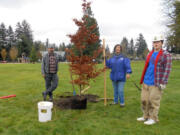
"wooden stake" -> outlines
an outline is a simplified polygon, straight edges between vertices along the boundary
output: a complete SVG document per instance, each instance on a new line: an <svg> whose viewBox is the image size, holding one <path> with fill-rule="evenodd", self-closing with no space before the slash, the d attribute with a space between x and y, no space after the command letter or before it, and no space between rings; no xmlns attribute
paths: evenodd
<svg viewBox="0 0 180 135"><path fill-rule="evenodd" d="M108 105L107 104L106 91L106 71L107 70L105 69L104 73L104 106ZM105 39L103 39L103 49L104 63L104 69L105 67L106 68L106 64L105 57Z"/></svg>

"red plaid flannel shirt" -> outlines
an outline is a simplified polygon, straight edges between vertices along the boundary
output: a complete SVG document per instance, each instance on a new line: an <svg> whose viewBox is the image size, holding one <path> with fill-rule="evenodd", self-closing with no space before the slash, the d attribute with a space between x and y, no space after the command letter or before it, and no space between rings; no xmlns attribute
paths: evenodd
<svg viewBox="0 0 180 135"><path fill-rule="evenodd" d="M160 84L164 84L166 85L168 81L168 79L171 69L172 62L172 58L170 54L169 52L168 54L168 52L161 49L158 54L155 61L155 67L154 71L155 70L154 74L155 78L155 86L159 86ZM154 50L150 52L147 57L144 68L141 78L140 84L142 84L144 80L144 76L146 72L149 62L150 59L152 54L154 51Z"/></svg>

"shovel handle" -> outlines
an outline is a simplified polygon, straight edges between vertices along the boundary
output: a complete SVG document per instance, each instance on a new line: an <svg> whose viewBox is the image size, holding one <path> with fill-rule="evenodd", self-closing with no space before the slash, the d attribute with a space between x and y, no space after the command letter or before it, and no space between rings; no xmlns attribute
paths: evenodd
<svg viewBox="0 0 180 135"><path fill-rule="evenodd" d="M16 95L11 95L7 96L4 96L0 97L0 99L11 98L12 97L16 97Z"/></svg>

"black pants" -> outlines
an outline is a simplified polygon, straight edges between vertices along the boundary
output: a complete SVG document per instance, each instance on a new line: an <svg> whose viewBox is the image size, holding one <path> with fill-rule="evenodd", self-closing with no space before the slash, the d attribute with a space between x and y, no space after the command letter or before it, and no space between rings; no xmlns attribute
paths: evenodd
<svg viewBox="0 0 180 135"><path fill-rule="evenodd" d="M47 94L51 95L53 91L57 88L58 84L58 78L57 74L53 74L49 73L51 74L45 74L45 78L46 92L45 90L46 94Z"/></svg>

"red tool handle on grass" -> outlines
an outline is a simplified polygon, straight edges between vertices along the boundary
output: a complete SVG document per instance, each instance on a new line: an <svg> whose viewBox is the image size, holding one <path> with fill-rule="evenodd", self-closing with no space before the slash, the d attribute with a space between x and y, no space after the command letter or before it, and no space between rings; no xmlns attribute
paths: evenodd
<svg viewBox="0 0 180 135"><path fill-rule="evenodd" d="M7 96L4 96L0 97L0 99L11 98L12 97L16 97L16 95L11 95Z"/></svg>

